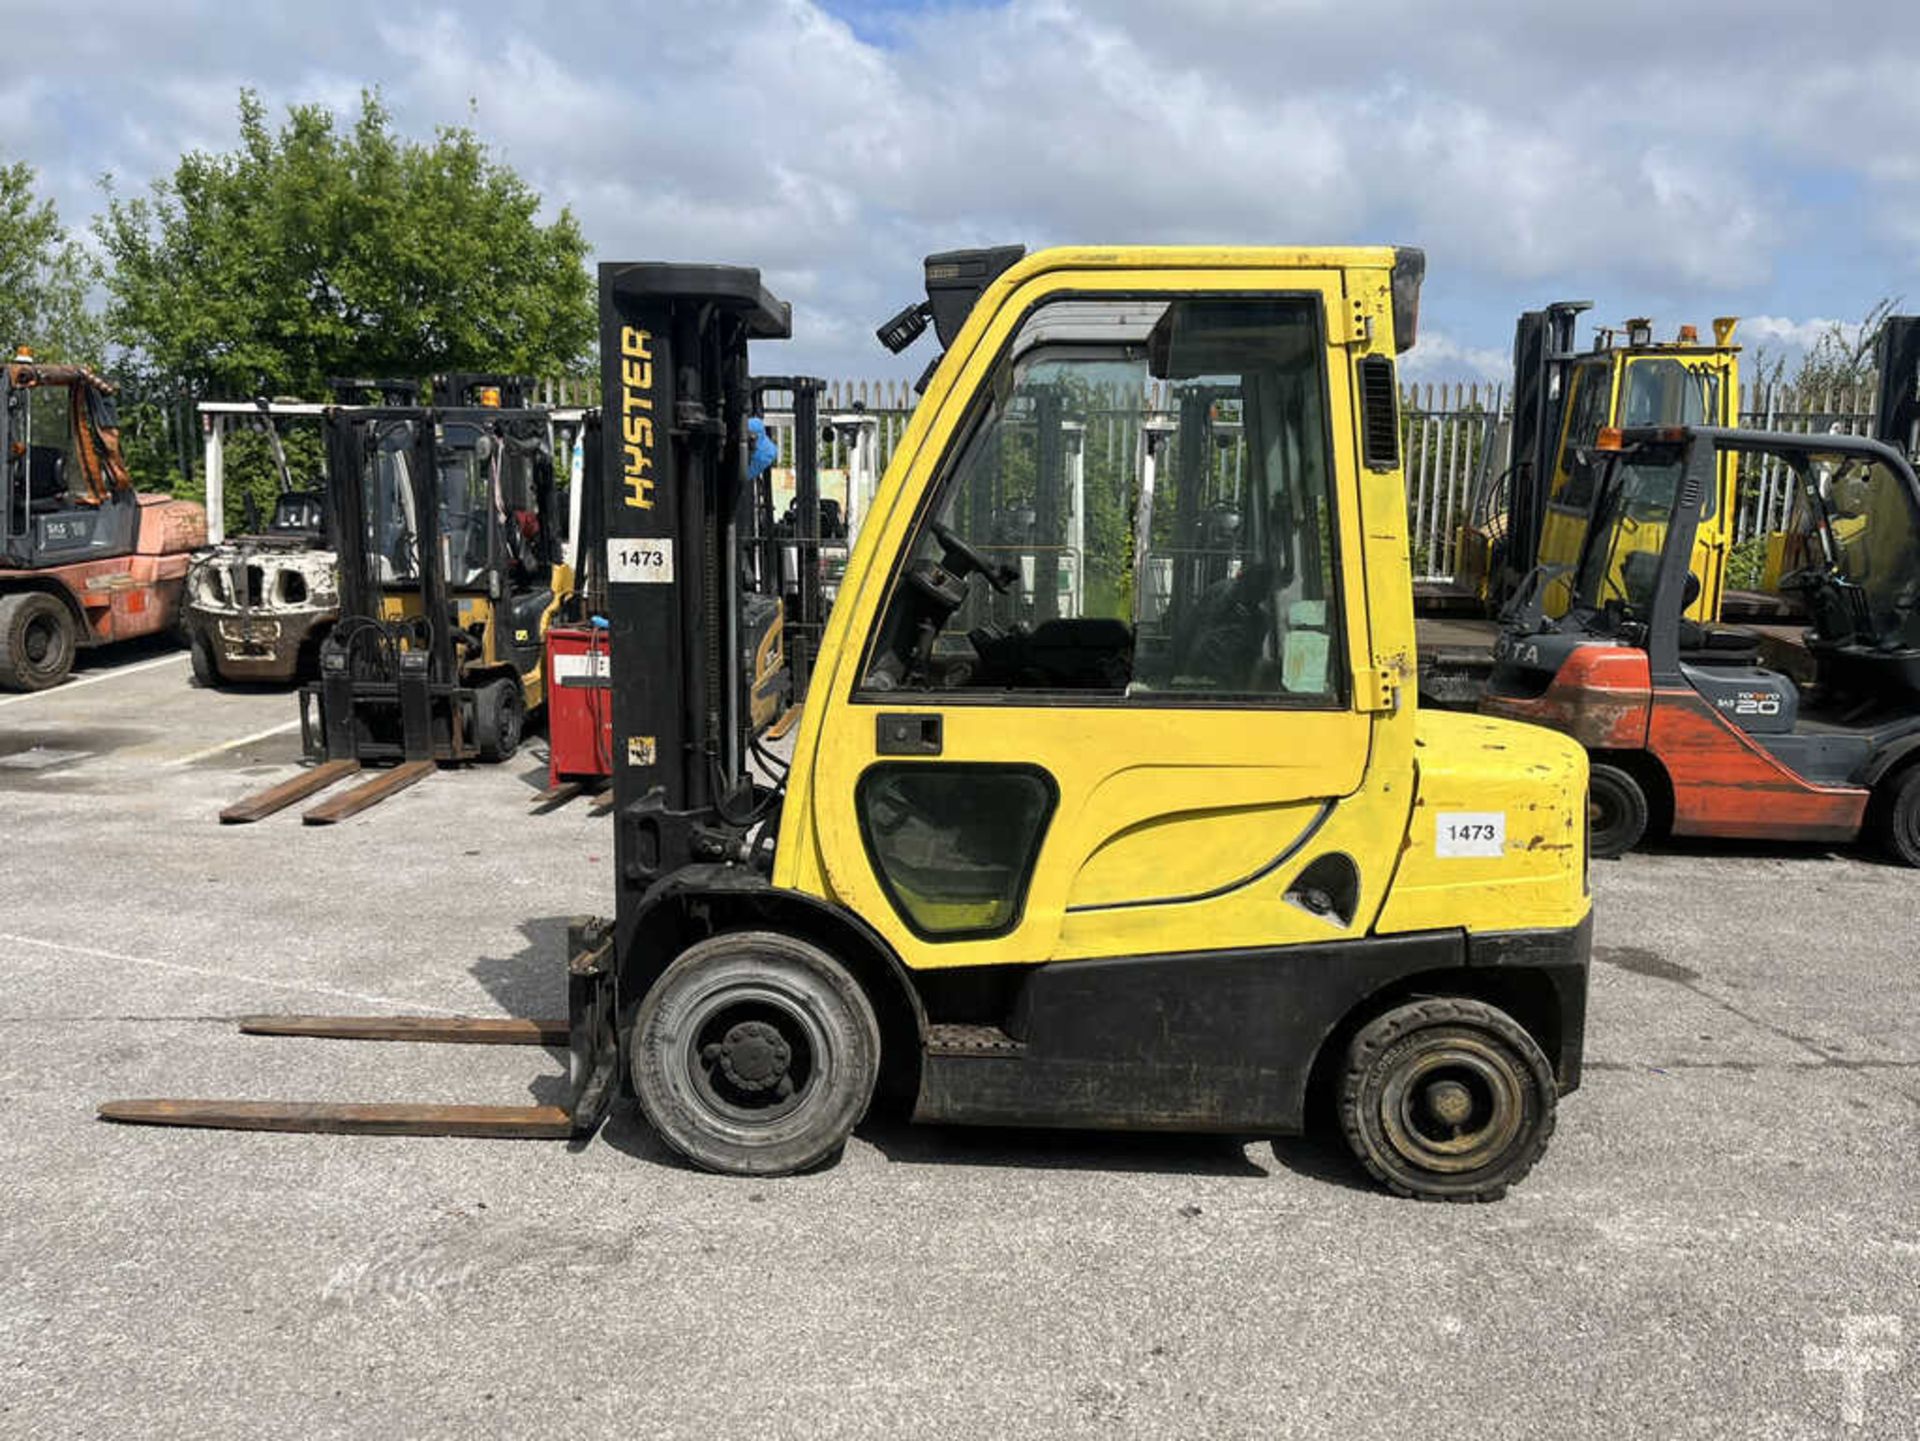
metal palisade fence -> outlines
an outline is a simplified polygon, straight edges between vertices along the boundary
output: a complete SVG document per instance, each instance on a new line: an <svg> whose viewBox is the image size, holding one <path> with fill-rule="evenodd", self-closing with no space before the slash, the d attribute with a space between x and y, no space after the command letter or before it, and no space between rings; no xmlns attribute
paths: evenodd
<svg viewBox="0 0 1920 1441"><path fill-rule="evenodd" d="M1504 385L1486 382L1410 384L1402 388L1402 434L1412 558L1418 579L1448 579L1454 569L1458 533L1482 464L1505 469L1509 395ZM1872 433L1875 387L1869 379L1856 385L1809 388L1782 381L1742 386L1739 425L1801 433ZM168 484L168 470L190 481L199 447L198 425L188 395L136 385L123 384L121 403L125 442L145 460L146 483ZM878 470L883 472L911 417L917 398L908 382L899 379L851 380L828 380L819 405L823 421L861 411L873 418ZM1737 544L1784 525L1793 500L1788 476L1777 463L1753 466L1742 478L1735 525ZM1137 440L1137 416L1115 416L1089 428L1089 444L1125 465ZM595 377L566 377L539 380L535 394L540 403L562 406L593 405L599 400ZM823 442L822 466L846 466L844 429ZM1169 395L1148 400L1169 407L1163 419L1176 420ZM789 459L790 437L782 433L783 460Z"/></svg>

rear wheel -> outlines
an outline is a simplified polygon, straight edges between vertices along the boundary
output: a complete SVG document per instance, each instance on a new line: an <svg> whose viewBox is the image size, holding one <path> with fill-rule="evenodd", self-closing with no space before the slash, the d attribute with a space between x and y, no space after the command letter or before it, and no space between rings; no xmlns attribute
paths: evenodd
<svg viewBox="0 0 1920 1441"><path fill-rule="evenodd" d="M474 708L475 744L479 759L487 763L505 762L516 753L524 733L525 705L518 682L508 677L486 683L476 691Z"/></svg>
<svg viewBox="0 0 1920 1441"><path fill-rule="evenodd" d="M67 678L73 663L77 640L72 614L58 598L41 592L26 592L0 597L0 686L26 691L41 691L59 684Z"/></svg>
<svg viewBox="0 0 1920 1441"><path fill-rule="evenodd" d="M738 1175L787 1174L818 1164L839 1152L869 1106L878 1073L881 1039L872 1006L856 980L828 953L797 938L770 931L718 935L688 948L653 985L641 1005L631 1040L633 1082L647 1117L666 1144L701 1168Z"/></svg>
<svg viewBox="0 0 1920 1441"><path fill-rule="evenodd" d="M1556 1121L1557 1085L1545 1056L1529 1034L1505 1012L1484 1003L1462 998L1443 998L1402 1005L1367 1024L1349 1044L1338 1104L1341 1127L1354 1154L1377 1180L1398 1194L1426 1200L1492 1201L1529 1172L1548 1144Z"/></svg>
<svg viewBox="0 0 1920 1441"><path fill-rule="evenodd" d="M1649 821L1649 804L1644 790L1635 777L1622 768L1603 762L1593 762L1590 767L1589 803L1591 855L1598 857L1616 857L1635 847L1645 836Z"/></svg>
<svg viewBox="0 0 1920 1441"><path fill-rule="evenodd" d="M1908 866L1920 867L1920 764L1914 764L1896 775L1878 806L1879 838L1890 855Z"/></svg>

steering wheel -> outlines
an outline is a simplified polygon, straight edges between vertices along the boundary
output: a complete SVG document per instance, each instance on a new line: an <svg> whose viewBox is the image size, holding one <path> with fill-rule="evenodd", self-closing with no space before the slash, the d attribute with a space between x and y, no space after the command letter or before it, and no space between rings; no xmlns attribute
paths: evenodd
<svg viewBox="0 0 1920 1441"><path fill-rule="evenodd" d="M941 522L933 521L928 527L944 551L943 561L949 569L962 574L971 572L981 574L996 592L1005 593L1019 573L1011 567L993 564L983 554Z"/></svg>
<svg viewBox="0 0 1920 1441"><path fill-rule="evenodd" d="M1828 577L1828 571L1815 567L1806 567L1783 574L1776 583L1778 590L1782 592L1809 591L1817 589Z"/></svg>

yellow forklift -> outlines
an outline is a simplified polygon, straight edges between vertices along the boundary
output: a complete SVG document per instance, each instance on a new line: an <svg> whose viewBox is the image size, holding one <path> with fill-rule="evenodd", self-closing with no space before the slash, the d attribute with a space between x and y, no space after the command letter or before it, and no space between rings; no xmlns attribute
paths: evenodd
<svg viewBox="0 0 1920 1441"><path fill-rule="evenodd" d="M1599 331L1591 349L1578 349L1575 324L1592 303L1569 300L1521 315L1515 329L1511 427L1505 446L1488 445L1456 534L1456 563L1453 581L1415 585L1422 694L1434 703L1472 706L1484 691L1503 612L1527 605L1535 589L1545 617L1563 616L1572 600L1571 582L1595 494L1595 442L1603 429L1684 425L1730 427L1738 422L1739 382L1735 318L1715 319L1709 344L1692 325L1681 325L1672 341L1657 340L1652 321L1641 317ZM1690 564L1698 588L1685 613L1690 620L1711 626L1728 609L1725 582L1738 486L1737 456L1722 456L1714 498L1699 527Z"/></svg>
<svg viewBox="0 0 1920 1441"><path fill-rule="evenodd" d="M1424 710L1418 703L1394 356L1413 338L1423 257L1405 248L1096 248L956 252L928 258L928 297L889 326L896 341L932 324L945 348L860 531L821 642L789 761L766 754L752 712L739 595L748 476L749 344L787 335L790 315L749 268L609 263L600 268L616 855L613 919L573 928L567 1020L257 1017L244 1028L280 1034L570 1045L568 1104L506 1107L162 1100L103 1104L114 1121L332 1132L584 1137L624 1091L674 1150L728 1175L785 1174L829 1161L876 1101L930 1122L1283 1134L1335 1120L1361 1163L1394 1192L1427 1199L1492 1200L1532 1168L1581 1074L1591 919L1585 876L1586 762L1576 742L1536 727ZM1099 416L1139 425L1168 389L1203 396L1163 438L1162 484L1209 471L1177 455L1238 425L1237 525L1189 533L1199 509L1123 465L1077 471L1085 512L1066 503L1061 430ZM1009 562L994 532L1016 508L1033 564ZM1076 523L1084 584L1061 586L1057 566Z"/></svg>
<svg viewBox="0 0 1920 1441"><path fill-rule="evenodd" d="M300 692L302 735L311 768L221 811L224 824L255 822L372 766L376 772L303 813L307 824L330 824L347 818L432 774L438 763L504 762L519 748L527 714L545 700L545 633L574 582L561 542L565 522L556 487L551 417L542 409L524 407L519 383L508 377L460 374L438 379L435 406L421 407L411 382L336 381L337 393L384 402L335 406L327 413L327 507L338 564L340 612L320 649L320 677Z"/></svg>

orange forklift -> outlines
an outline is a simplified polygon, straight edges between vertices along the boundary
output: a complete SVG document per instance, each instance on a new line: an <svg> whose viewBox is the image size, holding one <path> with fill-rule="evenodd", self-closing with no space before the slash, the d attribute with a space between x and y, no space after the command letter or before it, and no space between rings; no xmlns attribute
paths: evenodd
<svg viewBox="0 0 1920 1441"><path fill-rule="evenodd" d="M1881 440L1675 427L1601 432L1592 453L1595 506L1572 578L1572 607L1559 619L1545 617L1540 586L1500 638L1483 713L1551 726L1582 742L1589 750L1591 852L1618 856L1663 823L1676 835L1824 842L1849 842L1865 829L1898 861L1920 868L1920 486L1905 456ZM1798 494L1786 543L1794 560L1780 587L1799 598L1810 621L1805 642L1816 672L1807 685L1760 665L1758 634L1688 619L1699 585L1689 567L1702 517L1712 508L1719 472L1742 459L1775 461L1793 475Z"/></svg>
<svg viewBox="0 0 1920 1441"><path fill-rule="evenodd" d="M0 368L0 688L31 692L49 689L67 679L78 649L161 632L173 624L179 609L191 552L206 542L206 511L196 503L135 491L120 449L113 387L84 367L40 364L23 348Z"/></svg>

